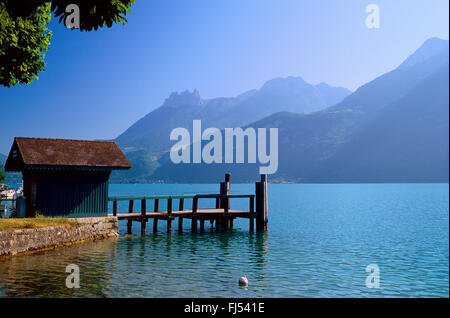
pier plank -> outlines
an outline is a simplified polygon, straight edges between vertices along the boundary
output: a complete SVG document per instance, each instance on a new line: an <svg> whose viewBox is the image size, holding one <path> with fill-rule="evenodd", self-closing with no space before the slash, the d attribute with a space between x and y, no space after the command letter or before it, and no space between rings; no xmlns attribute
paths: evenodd
<svg viewBox="0 0 450 318"><path fill-rule="evenodd" d="M212 216L216 217L225 215L223 209L198 209L194 216L193 210L173 211L169 215L168 211L150 212L145 214L145 216L140 213L117 213L118 220L130 219L128 218L139 219L142 217L147 218L159 218L163 219L170 216L174 217L193 218L193 217ZM228 210L227 214L234 217L247 218L256 217L256 213L247 211L237 210ZM109 216L113 216L111 213Z"/></svg>

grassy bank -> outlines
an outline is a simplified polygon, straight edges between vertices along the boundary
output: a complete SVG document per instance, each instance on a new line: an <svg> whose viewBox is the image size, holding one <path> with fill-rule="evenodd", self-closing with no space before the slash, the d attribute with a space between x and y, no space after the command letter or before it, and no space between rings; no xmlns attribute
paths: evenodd
<svg viewBox="0 0 450 318"><path fill-rule="evenodd" d="M21 229L27 229L42 228L56 226L75 226L79 223L73 219L60 217L56 218L45 217L39 216L41 217L22 219L16 219L0 218L0 231L12 230Z"/></svg>

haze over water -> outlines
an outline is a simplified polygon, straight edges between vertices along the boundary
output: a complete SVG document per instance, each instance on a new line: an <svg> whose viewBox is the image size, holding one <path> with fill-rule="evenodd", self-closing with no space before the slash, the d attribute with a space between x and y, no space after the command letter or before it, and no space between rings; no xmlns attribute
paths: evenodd
<svg viewBox="0 0 450 318"><path fill-rule="evenodd" d="M139 224L135 223L132 236L125 235L126 223L120 222L121 237L117 240L96 241L29 255L15 257L0 261L0 297L69 297L76 296L121 297L449 297L449 184L389 184L291 185L269 184L269 231L265 233L249 233L247 220L238 220L233 231L226 233L211 232L207 221L204 234L190 234L190 220L185 221L183 235L176 234L176 223L172 235L167 235L164 221L159 221L159 233L151 233L152 222L149 222L146 237L139 236ZM218 193L218 185L110 185L110 195ZM81 288L77 290L65 288L65 269L68 264L80 265ZM366 288L366 267L370 264L377 264L380 269L380 289ZM232 185L232 193L253 193L254 185ZM232 201L232 208L247 209L248 200ZM237 281L245 273L249 279L249 288L239 287ZM123 202L118 209L126 212L128 202ZM191 207L188 200L184 206Z"/></svg>

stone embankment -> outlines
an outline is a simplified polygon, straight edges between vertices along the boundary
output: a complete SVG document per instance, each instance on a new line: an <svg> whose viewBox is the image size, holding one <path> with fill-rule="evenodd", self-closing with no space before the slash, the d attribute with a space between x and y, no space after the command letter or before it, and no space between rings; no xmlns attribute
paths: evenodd
<svg viewBox="0 0 450 318"><path fill-rule="evenodd" d="M0 257L11 255L15 255L20 253L50 249L75 243L90 240L109 238L119 236L118 229L118 222L117 217L92 217L90 218L81 218L75 219L78 225L57 226L41 228L29 229L9 230L0 232Z"/></svg>

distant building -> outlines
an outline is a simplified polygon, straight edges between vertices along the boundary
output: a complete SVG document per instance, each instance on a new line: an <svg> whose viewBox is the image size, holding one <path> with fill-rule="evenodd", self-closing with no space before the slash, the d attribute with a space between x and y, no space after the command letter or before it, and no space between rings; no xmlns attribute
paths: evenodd
<svg viewBox="0 0 450 318"><path fill-rule="evenodd" d="M121 169L130 169L132 166L115 142L105 141L91 141L60 139L30 138L16 137L5 165L5 171L12 172L22 172L24 188L23 192L26 199L26 217L32 217L38 214L48 216L85 217L94 216L107 216L109 176L112 170Z"/></svg>

